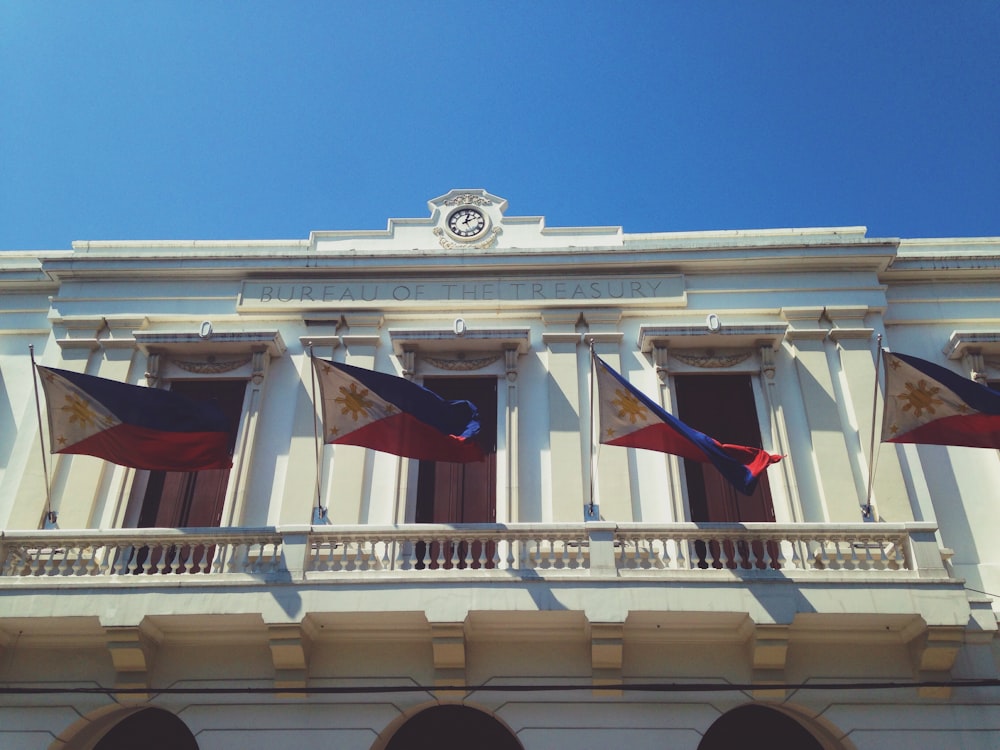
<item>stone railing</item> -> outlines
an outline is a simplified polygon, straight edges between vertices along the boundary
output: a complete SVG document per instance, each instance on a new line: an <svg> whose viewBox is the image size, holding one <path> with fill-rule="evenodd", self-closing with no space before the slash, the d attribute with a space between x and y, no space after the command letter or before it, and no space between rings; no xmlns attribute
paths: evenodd
<svg viewBox="0 0 1000 750"><path fill-rule="evenodd" d="M522 524L362 526L295 526L259 529L224 528L7 531L0 534L0 582L29 579L36 581L181 574L192 576L294 580L378 578L387 574L425 577L470 576L568 576L635 577L708 576L769 577L845 575L948 577L932 524L646 524L596 522L584 524Z"/></svg>

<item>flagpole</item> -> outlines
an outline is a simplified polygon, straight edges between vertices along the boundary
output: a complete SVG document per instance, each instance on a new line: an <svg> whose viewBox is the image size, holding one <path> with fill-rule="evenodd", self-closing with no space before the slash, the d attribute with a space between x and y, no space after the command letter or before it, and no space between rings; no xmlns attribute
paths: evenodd
<svg viewBox="0 0 1000 750"><path fill-rule="evenodd" d="M316 499L317 500L316 507L315 520L323 519L326 515L326 510L322 507L321 488L322 457L318 425L315 409L316 402L316 390L314 357L313 344L309 341L309 363L311 378L311 390L312 402L314 406L314 436L316 463L315 483Z"/></svg>
<svg viewBox="0 0 1000 750"><path fill-rule="evenodd" d="M876 338L876 367L874 381L874 389L872 405L871 436L869 458L869 473L866 500L862 508L862 515L865 520L874 520L872 514L872 503L873 481L875 469L875 449L876 441L875 437L877 405L879 389L879 374L883 358L881 345L882 335L878 334Z"/></svg>
<svg viewBox="0 0 1000 750"><path fill-rule="evenodd" d="M595 502L595 477L597 469L597 462L596 457L597 453L594 424L595 414L594 404L595 382L595 363L594 341L592 337L589 343L590 358L589 377L589 404L590 408L589 423L591 450L591 462L589 482L589 507L588 518L593 518Z"/></svg>
<svg viewBox="0 0 1000 750"><path fill-rule="evenodd" d="M56 519L56 514L52 511L50 486L43 432L38 385L38 376L36 364L34 356L34 346L29 343L29 350L32 369L37 421L38 421L39 437L43 469L46 500L46 520L50 523L55 523Z"/></svg>

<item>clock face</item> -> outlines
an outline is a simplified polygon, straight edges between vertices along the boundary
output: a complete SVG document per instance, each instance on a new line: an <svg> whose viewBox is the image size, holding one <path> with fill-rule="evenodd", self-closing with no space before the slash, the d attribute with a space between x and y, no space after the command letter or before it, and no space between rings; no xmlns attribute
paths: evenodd
<svg viewBox="0 0 1000 750"><path fill-rule="evenodd" d="M484 215L479 211L473 208L461 208L452 213L448 219L448 227L452 234L461 238L471 238L477 236L485 230L486 226L486 220Z"/></svg>

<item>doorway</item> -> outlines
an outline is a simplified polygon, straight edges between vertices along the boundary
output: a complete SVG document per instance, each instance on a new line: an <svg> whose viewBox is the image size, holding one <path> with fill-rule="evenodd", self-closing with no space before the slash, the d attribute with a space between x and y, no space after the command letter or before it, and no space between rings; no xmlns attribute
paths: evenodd
<svg viewBox="0 0 1000 750"><path fill-rule="evenodd" d="M724 374L720 375L675 375L678 417L683 422L724 444L762 447L762 442L750 376L745 374ZM691 519L695 522L724 523L773 522L775 518L767 472L763 472L752 495L743 495L711 464L685 460L684 465ZM764 545L760 542L725 543L722 548L717 542L696 541L694 546L699 568L722 567L724 558L726 567L762 568L777 567L778 551L773 542Z"/></svg>
<svg viewBox="0 0 1000 750"><path fill-rule="evenodd" d="M423 461L419 462L415 516L416 523L453 524L496 523L497 380L491 377L427 378L422 385L447 400L468 400L477 407L481 430L475 439L485 455L483 461L464 463ZM479 560L486 560L485 567L492 567L493 545L488 545L485 551L477 541L472 549L444 550L433 544L427 565L434 568L438 559L472 559L471 567L480 567ZM422 566L427 546L417 545L418 567Z"/></svg>

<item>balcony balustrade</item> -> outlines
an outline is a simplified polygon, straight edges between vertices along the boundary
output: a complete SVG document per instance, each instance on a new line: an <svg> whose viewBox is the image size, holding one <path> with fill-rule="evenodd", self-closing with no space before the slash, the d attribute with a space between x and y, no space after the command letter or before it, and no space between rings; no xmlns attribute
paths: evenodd
<svg viewBox="0 0 1000 750"><path fill-rule="evenodd" d="M949 578L932 524L658 524L598 522L583 524L514 524L361 526L295 526L257 529L225 528L6 531L0 535L0 586L56 583L140 580L146 585L176 584L190 577L235 582L240 579L310 581L345 579L370 583L402 576L429 580L459 576L479 578L682 578L686 580L731 578L825 578L844 576L898 580L906 578Z"/></svg>

